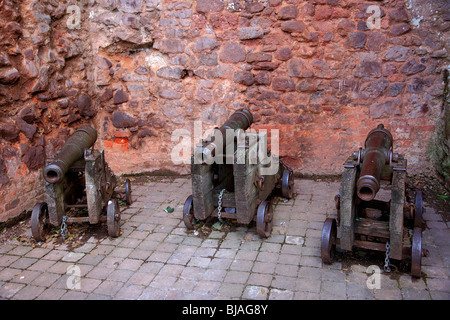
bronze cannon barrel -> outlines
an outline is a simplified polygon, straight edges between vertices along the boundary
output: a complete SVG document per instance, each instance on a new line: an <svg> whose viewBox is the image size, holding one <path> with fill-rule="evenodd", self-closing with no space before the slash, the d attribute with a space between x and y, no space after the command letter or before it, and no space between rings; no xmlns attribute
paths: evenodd
<svg viewBox="0 0 450 320"><path fill-rule="evenodd" d="M253 122L253 118L252 114L249 110L245 109L240 109L233 113L218 130L220 131L223 140L221 144L225 150L226 144L226 130L235 130L240 129L245 130L250 127ZM215 142L217 136L213 135L210 142L203 144L200 152L195 155L196 159L199 163L204 163L204 159L207 157L214 157L217 146Z"/></svg>
<svg viewBox="0 0 450 320"><path fill-rule="evenodd" d="M84 153L84 150L90 148L95 142L97 138L97 133L95 129L89 126L82 126L75 131L72 136L71 135L62 148L49 165L45 166L43 173L45 180L50 183L57 183L61 181L73 163L82 157Z"/></svg>
<svg viewBox="0 0 450 320"><path fill-rule="evenodd" d="M357 194L360 199L366 201L373 200L380 188L380 180L384 165L389 162L389 158L393 142L393 138L390 132L386 129L382 123L376 129L374 129L369 133L365 142L365 148L362 161L360 175L357 184Z"/></svg>

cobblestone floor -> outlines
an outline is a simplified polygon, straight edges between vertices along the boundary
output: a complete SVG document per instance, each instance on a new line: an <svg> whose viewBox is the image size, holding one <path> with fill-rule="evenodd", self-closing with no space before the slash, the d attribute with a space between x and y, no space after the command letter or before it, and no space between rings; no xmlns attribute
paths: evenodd
<svg viewBox="0 0 450 320"><path fill-rule="evenodd" d="M422 258L422 270L427 276L413 280L409 274L397 272L390 274L380 273L380 289L367 289L367 262L345 258L330 265L323 265L320 256L320 236L325 217L335 217L334 196L339 188L339 182L328 182L308 180L295 180L295 187L297 196L286 203L279 201L274 211L275 218L272 236L262 241L257 234L254 226L237 226L230 232L212 231L206 238L194 233L188 233L181 218L184 201L191 192L191 181L187 178L175 178L133 185L134 203L128 207L122 207L122 235L115 239L90 237L73 247L51 241L43 246L11 239L0 246L0 298L5 299L216 299L397 299L450 299L449 267L450 263L450 246L449 227L431 207L426 207L425 218L429 227L423 232L423 247L429 250L430 256ZM168 206L175 208L174 212L168 213L163 210ZM382 269L384 260L374 262ZM26 231L23 237L30 237L32 232ZM79 275L81 283L74 281Z"/></svg>

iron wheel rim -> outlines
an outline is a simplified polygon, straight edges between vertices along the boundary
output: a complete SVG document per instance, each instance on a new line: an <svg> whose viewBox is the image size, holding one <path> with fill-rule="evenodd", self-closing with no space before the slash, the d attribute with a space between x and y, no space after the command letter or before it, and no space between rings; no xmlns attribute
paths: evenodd
<svg viewBox="0 0 450 320"><path fill-rule="evenodd" d="M336 242L337 231L336 220L331 218L327 218L324 223L321 236L321 254L322 262L326 264L332 264L333 261Z"/></svg>
<svg viewBox="0 0 450 320"><path fill-rule="evenodd" d="M47 203L43 202L44 203L39 203L35 205L32 211L31 220L31 227L32 235L35 240L39 242L44 242L49 228L49 216Z"/></svg>
<svg viewBox="0 0 450 320"><path fill-rule="evenodd" d="M421 275L421 270L422 248L422 231L421 229L416 227L413 232L412 244L411 261L411 272L412 276L416 277L420 277Z"/></svg>
<svg viewBox="0 0 450 320"><path fill-rule="evenodd" d="M415 201L414 220L414 226L417 227L421 227L423 222L423 195L422 191L417 191L415 194Z"/></svg>
<svg viewBox="0 0 450 320"><path fill-rule="evenodd" d="M282 181L282 196L288 199L292 198L293 192L293 186L294 182L292 178L292 174L289 170L285 169L283 172Z"/></svg>
<svg viewBox="0 0 450 320"><path fill-rule="evenodd" d="M193 209L193 197L191 194L186 200L184 204L183 211L183 220L187 229L191 230L195 229L194 225L195 219Z"/></svg>
<svg viewBox="0 0 450 320"><path fill-rule="evenodd" d="M120 214L119 203L117 199L112 199L108 202L107 211L107 223L108 235L112 237L118 237L120 234Z"/></svg>
<svg viewBox="0 0 450 320"><path fill-rule="evenodd" d="M273 208L270 202L264 201L259 204L257 211L257 233L263 238L267 238L271 235L273 223Z"/></svg>
<svg viewBox="0 0 450 320"><path fill-rule="evenodd" d="M131 183L129 179L126 179L125 186L125 200L128 206L132 204L132 194Z"/></svg>

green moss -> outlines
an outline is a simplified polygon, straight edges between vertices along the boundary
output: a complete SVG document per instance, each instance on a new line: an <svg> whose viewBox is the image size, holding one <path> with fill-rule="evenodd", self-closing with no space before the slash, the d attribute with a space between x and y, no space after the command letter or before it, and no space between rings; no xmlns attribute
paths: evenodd
<svg viewBox="0 0 450 320"><path fill-rule="evenodd" d="M449 143L450 139L450 107L449 102L450 98L449 93L449 71L444 69L444 79L445 85L443 97L443 115L436 127L435 137L429 147L427 154L434 164L436 170L446 181L450 181L450 147Z"/></svg>

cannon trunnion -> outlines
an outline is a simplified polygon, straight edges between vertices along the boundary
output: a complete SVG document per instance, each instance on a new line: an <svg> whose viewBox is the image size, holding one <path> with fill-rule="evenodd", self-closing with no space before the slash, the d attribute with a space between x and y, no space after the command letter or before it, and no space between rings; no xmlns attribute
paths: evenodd
<svg viewBox="0 0 450 320"><path fill-rule="evenodd" d="M340 193L335 197L337 213L337 219L327 218L324 224L321 237L321 255L323 263L329 264L333 262L335 248L338 244L341 250L349 252L356 248L360 248L385 252L385 270L390 271L389 259L400 260L411 258L411 274L416 277L421 277L421 257L426 251L421 248L422 230L422 191L416 191L413 205L406 205L406 188L405 184L407 165L407 161L403 155L393 153L393 139L391 133L381 124L369 133L365 143L365 148L355 152L345 161L341 182ZM382 181L387 181L386 189L390 192L390 201L384 201L376 198ZM337 237L339 227L340 237Z"/></svg>
<svg viewBox="0 0 450 320"><path fill-rule="evenodd" d="M75 223L88 222L93 225L106 220L109 235L117 238L120 234L120 218L119 199L131 205L131 185L127 178L124 190L116 190L117 180L113 172L107 165L103 151L92 149L97 137L96 130L88 126L82 126L69 138L61 149L52 159L48 160L43 172L45 183L46 202L36 204L32 211L31 222L32 237L37 241L45 241L46 234L50 226L61 226L61 235L66 236L68 223ZM88 211L88 217L79 214L83 209Z"/></svg>

